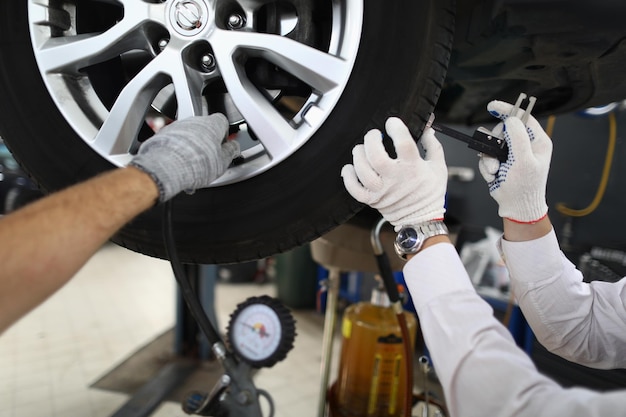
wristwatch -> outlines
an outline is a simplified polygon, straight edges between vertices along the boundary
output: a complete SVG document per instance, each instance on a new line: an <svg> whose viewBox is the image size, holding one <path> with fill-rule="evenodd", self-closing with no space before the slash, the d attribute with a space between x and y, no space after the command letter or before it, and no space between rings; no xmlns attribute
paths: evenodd
<svg viewBox="0 0 626 417"><path fill-rule="evenodd" d="M412 225L402 226L396 237L394 244L395 251L401 258L406 260L407 256L408 255L417 253L421 248L425 240L428 238L439 235L448 235L448 230L443 221L436 220L426 222L416 225Z"/></svg>

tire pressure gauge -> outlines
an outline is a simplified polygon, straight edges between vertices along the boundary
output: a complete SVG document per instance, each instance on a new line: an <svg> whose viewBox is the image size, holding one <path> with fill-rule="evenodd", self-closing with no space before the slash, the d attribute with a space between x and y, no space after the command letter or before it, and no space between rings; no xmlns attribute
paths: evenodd
<svg viewBox="0 0 626 417"><path fill-rule="evenodd" d="M277 300L268 296L251 297L239 304L231 316L228 327L228 338L230 346L240 358L255 368L270 367L285 358L288 352L292 349L295 338L295 321L289 310Z"/></svg>

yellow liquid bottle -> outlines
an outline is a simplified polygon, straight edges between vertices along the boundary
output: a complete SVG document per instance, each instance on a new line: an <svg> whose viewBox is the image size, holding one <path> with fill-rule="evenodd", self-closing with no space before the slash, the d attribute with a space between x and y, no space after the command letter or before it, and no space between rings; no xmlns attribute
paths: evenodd
<svg viewBox="0 0 626 417"><path fill-rule="evenodd" d="M400 417L403 413L406 378L406 363L401 330L396 316L389 304L386 294L381 289L374 289L371 302L361 302L349 306L344 313L342 328L343 335L338 377L334 387L335 405L332 411L333 417ZM417 322L413 314L405 312L413 352L415 341Z"/></svg>

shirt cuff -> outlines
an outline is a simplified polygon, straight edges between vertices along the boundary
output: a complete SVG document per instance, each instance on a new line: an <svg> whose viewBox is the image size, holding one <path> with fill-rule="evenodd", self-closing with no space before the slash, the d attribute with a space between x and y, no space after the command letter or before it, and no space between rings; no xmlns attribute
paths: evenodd
<svg viewBox="0 0 626 417"><path fill-rule="evenodd" d="M550 233L540 238L528 241L520 242L507 241L502 236L498 243L499 250L511 276L520 282L537 282L543 280L544 278L553 276L563 269L563 256L553 228Z"/></svg>
<svg viewBox="0 0 626 417"><path fill-rule="evenodd" d="M432 301L444 295L461 291L476 292L454 246L449 243L438 243L421 251L408 262L403 269L405 281L417 310L426 306Z"/></svg>

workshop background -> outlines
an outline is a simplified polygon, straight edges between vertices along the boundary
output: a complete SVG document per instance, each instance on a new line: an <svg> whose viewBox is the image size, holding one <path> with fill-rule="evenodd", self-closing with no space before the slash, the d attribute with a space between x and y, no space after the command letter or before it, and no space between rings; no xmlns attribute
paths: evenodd
<svg viewBox="0 0 626 417"><path fill-rule="evenodd" d="M131 398L132 394L107 385L107 379L117 370L135 360L156 344L172 347L175 336L171 333L181 312L176 287L168 262L137 254L108 243L81 271L75 279L36 310L0 336L0 417L63 416L113 416ZM582 217L565 217L554 208L558 202L575 209L588 207L598 192L609 146L609 120L607 116L591 117L574 114L557 116L553 131L554 153L547 194L551 218L556 227L557 235L571 260L579 264L582 259L590 277L612 279L626 274L626 245L624 213L626 209L626 179L624 175L626 116L622 110L616 113L617 133L611 170L601 202L595 210ZM300 288L306 288L306 294L293 294L299 287L291 284L302 278L278 276L271 280L253 279L239 281L232 276L219 278L215 287L215 310L217 323L223 329L235 307L249 295L279 294L277 285L288 286L292 296L301 297L313 306L294 309L297 322L295 347L285 360L272 368L258 371L256 384L271 393L276 403L276 417L293 416L313 417L317 414L323 322L323 315L315 309L316 285L309 277ZM461 143L440 135L449 167L469 167L474 173L473 179L451 178L448 189L448 216L458 222L462 239L469 243L482 239L486 227L501 228L496 205L477 169L477 154ZM531 354L540 369L566 385L577 384L603 389L626 384L626 377L622 371L594 371L559 360L534 343ZM159 417L184 416L179 403L168 400L158 406L152 415ZM157 372L172 358L166 354L150 357L142 366L146 372ZM335 339L334 353L339 354L339 338ZM471 133L472 127L451 126ZM196 388L210 391L210 383ZM330 379L336 378L336 362ZM212 371L210 363L203 370ZM138 379L151 377L137 374Z"/></svg>

